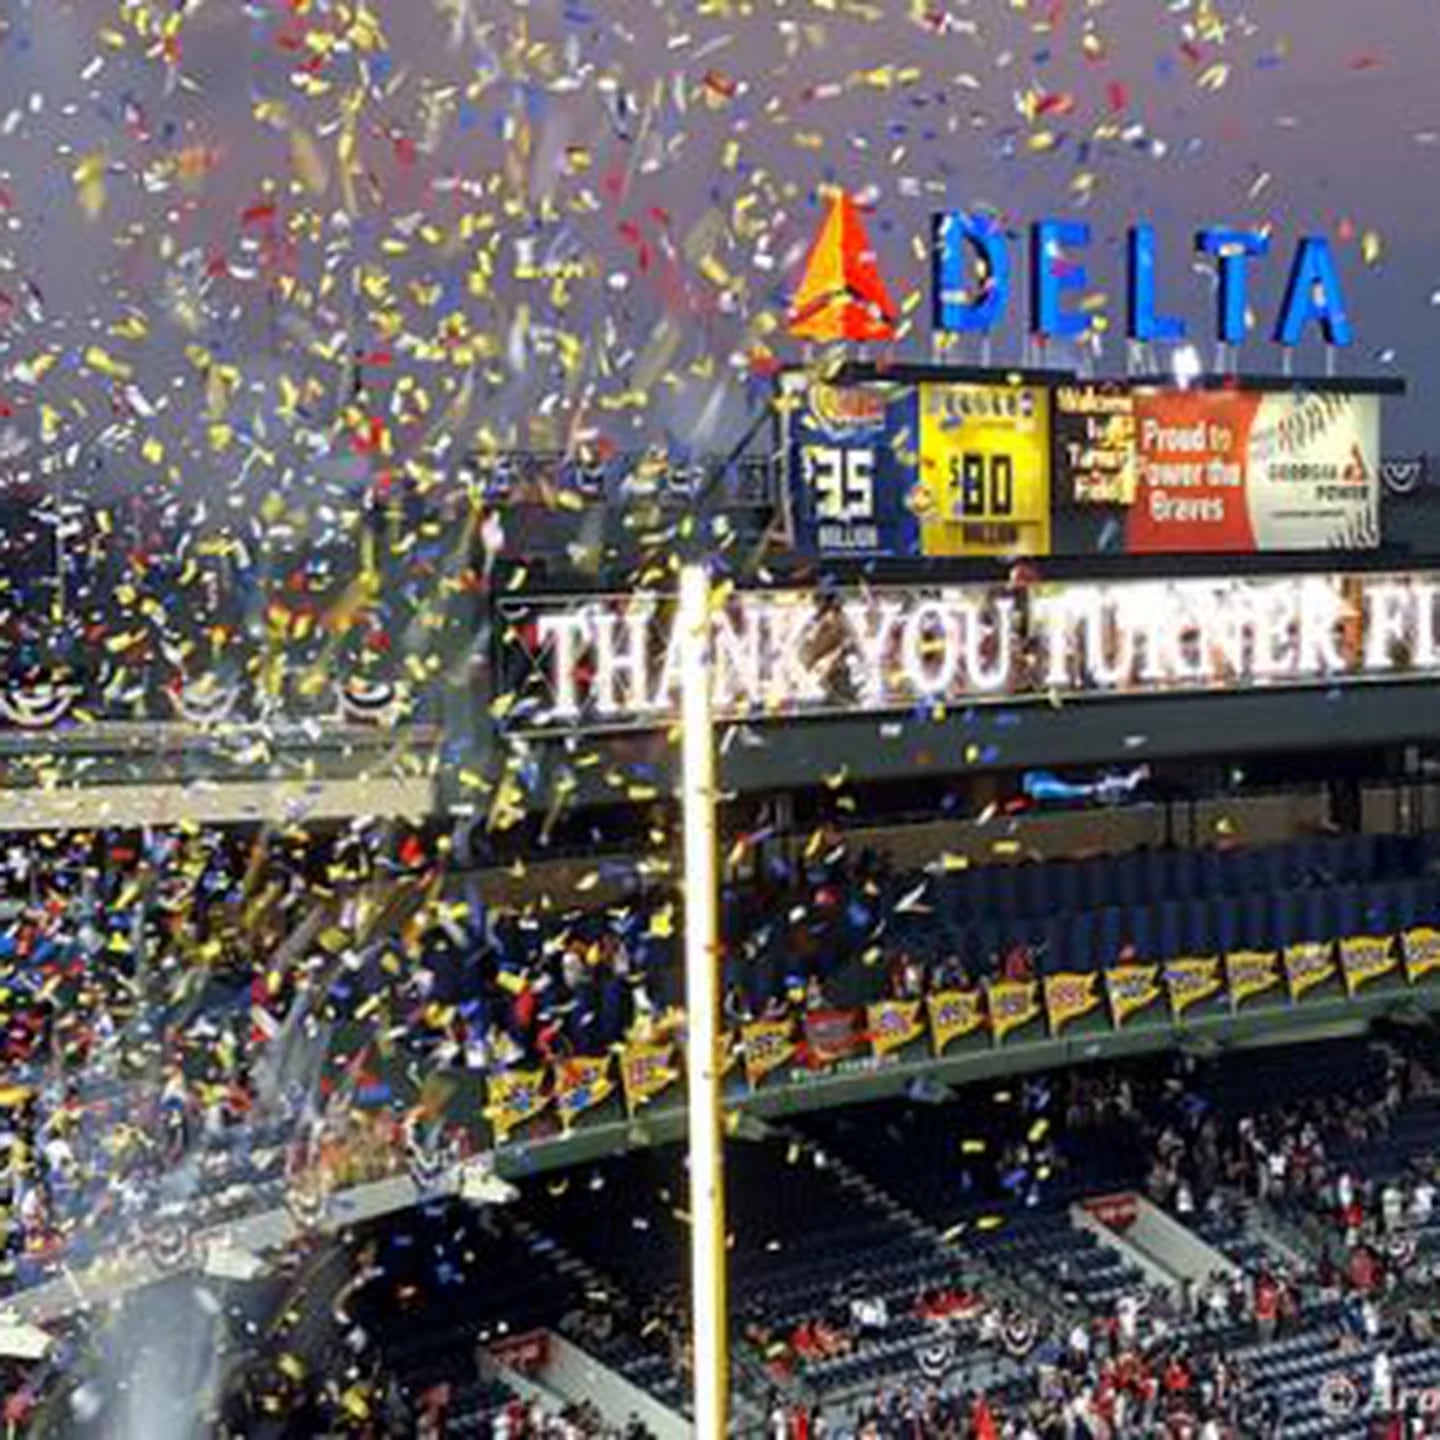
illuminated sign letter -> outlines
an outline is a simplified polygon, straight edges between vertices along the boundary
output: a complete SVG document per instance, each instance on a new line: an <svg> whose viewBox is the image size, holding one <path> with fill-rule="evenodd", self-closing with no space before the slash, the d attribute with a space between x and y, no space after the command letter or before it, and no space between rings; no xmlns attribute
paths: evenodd
<svg viewBox="0 0 1440 1440"><path fill-rule="evenodd" d="M1010 258L1005 236L996 223L987 216L951 211L934 215L932 238L932 282L933 324L936 331L959 333L987 331L999 320L1008 302L1010 285ZM980 261L977 292L973 299L966 285L968 247L976 252Z"/></svg>
<svg viewBox="0 0 1440 1440"><path fill-rule="evenodd" d="M553 646L550 691L554 698L548 717L554 721L572 721L580 717L577 690L577 665L579 652L588 637L589 623L585 613L561 612L542 615L537 624L537 639L542 649Z"/></svg>
<svg viewBox="0 0 1440 1440"><path fill-rule="evenodd" d="M1177 316L1157 314L1156 241L1154 226L1142 224L1131 228L1128 236L1129 258L1128 281L1128 334L1131 339L1142 342L1160 341L1171 342L1184 339L1187 333L1184 321Z"/></svg>
<svg viewBox="0 0 1440 1440"><path fill-rule="evenodd" d="M918 696L928 699L944 696L954 683L961 657L961 638L957 618L950 606L941 601L924 599L916 603L904 618L901 641L902 668L909 688ZM927 658L938 650L938 664L930 665ZM931 633L933 628L938 628L938 637Z"/></svg>
<svg viewBox="0 0 1440 1440"><path fill-rule="evenodd" d="M1063 310L1062 303L1065 293L1084 289L1088 281L1084 265L1063 257L1061 248L1082 248L1090 243L1090 227L1087 223L1071 220L1041 220L1032 226L1031 237L1032 330L1043 338L1076 339L1087 333L1090 327L1090 315Z"/></svg>
<svg viewBox="0 0 1440 1440"><path fill-rule="evenodd" d="M885 662L891 639L902 615L902 605L897 601L876 602L850 602L844 606L844 616L858 651L857 660L859 686L863 703L877 709L885 701L888 691Z"/></svg>
<svg viewBox="0 0 1440 1440"><path fill-rule="evenodd" d="M1298 344L1307 325L1313 321L1319 324L1326 343L1333 347L1346 347L1353 343L1353 330L1342 293L1337 266L1328 241L1319 235L1302 238L1297 249L1274 337L1277 343L1290 348Z"/></svg>
<svg viewBox="0 0 1440 1440"><path fill-rule="evenodd" d="M594 618L594 668L593 687L596 712L607 719L628 711L643 710L649 698L648 650L650 626L654 613L653 604L636 604L621 611L601 609Z"/></svg>
<svg viewBox="0 0 1440 1440"><path fill-rule="evenodd" d="M1248 259L1263 257L1268 251L1268 240L1264 235L1254 232L1223 228L1212 228L1198 232L1196 239L1196 250L1217 258L1219 275L1218 325L1219 339L1226 344L1243 344L1247 329L1246 318L1248 295Z"/></svg>
<svg viewBox="0 0 1440 1440"><path fill-rule="evenodd" d="M1414 598L1408 585L1400 582L1378 583L1366 592L1364 670L1369 673L1388 671L1394 667L1394 650L1409 643L1415 613Z"/></svg>

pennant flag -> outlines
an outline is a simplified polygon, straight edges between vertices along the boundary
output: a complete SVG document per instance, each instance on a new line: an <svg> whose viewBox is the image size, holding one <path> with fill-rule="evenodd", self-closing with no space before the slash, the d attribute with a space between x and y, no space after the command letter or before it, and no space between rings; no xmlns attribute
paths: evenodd
<svg viewBox="0 0 1440 1440"><path fill-rule="evenodd" d="M985 1020L981 993L973 990L936 992L927 998L933 1051L937 1057L942 1054L950 1042L982 1028Z"/></svg>
<svg viewBox="0 0 1440 1440"><path fill-rule="evenodd" d="M1058 1035L1065 1025L1087 1014L1099 1005L1099 995L1097 991L1098 974L1094 972L1062 972L1045 977L1044 983L1045 1004L1052 1035Z"/></svg>
<svg viewBox="0 0 1440 1440"><path fill-rule="evenodd" d="M1279 983L1276 953L1269 951L1236 951L1225 956L1227 984L1232 1005L1237 1006L1247 999L1267 991Z"/></svg>
<svg viewBox="0 0 1440 1440"><path fill-rule="evenodd" d="M1128 1017L1144 1009L1160 996L1159 967L1155 964L1114 966L1105 971L1106 986L1113 1019L1116 1027L1122 1027Z"/></svg>
<svg viewBox="0 0 1440 1440"><path fill-rule="evenodd" d="M1402 937L1402 946L1404 954L1407 979L1413 984L1426 975L1440 968L1440 931L1427 927L1416 927L1405 932Z"/></svg>
<svg viewBox="0 0 1440 1440"><path fill-rule="evenodd" d="M675 1045L669 1041L634 1041L621 1047L620 1060L621 1079L628 1113L632 1115L678 1080L679 1072L675 1064Z"/></svg>
<svg viewBox="0 0 1440 1440"><path fill-rule="evenodd" d="M572 1057L556 1062L554 1096L563 1126L567 1131L581 1113L602 1103L612 1093L614 1086L610 1074L611 1059L608 1055L601 1057Z"/></svg>
<svg viewBox="0 0 1440 1440"><path fill-rule="evenodd" d="M764 1077L785 1064L794 1055L796 1047L792 1037L793 1021L789 1018L750 1022L742 1028L745 1072L750 1088L755 1088Z"/></svg>
<svg viewBox="0 0 1440 1440"><path fill-rule="evenodd" d="M997 1041L1003 1039L1007 1033L1028 1023L1039 1015L1038 983L1031 981L1006 981L1002 982L985 982L992 1031Z"/></svg>
<svg viewBox="0 0 1440 1440"><path fill-rule="evenodd" d="M922 1004L918 1001L888 1001L868 1006L868 1023L870 1042L875 1055L881 1057L901 1049L920 1036L924 1028L920 1016Z"/></svg>
<svg viewBox="0 0 1440 1440"><path fill-rule="evenodd" d="M1220 965L1216 957L1188 957L1171 961L1165 965L1164 976L1173 1014L1177 1019L1182 1017L1189 1008L1217 994L1221 986Z"/></svg>
<svg viewBox="0 0 1440 1440"><path fill-rule="evenodd" d="M551 1097L544 1091L545 1071L541 1069L529 1070L510 1070L491 1075L487 1082L487 1102L484 1113L494 1131L498 1142L505 1143L512 1131L541 1113L548 1106Z"/></svg>
<svg viewBox="0 0 1440 1440"><path fill-rule="evenodd" d="M1340 941L1341 958L1347 992L1352 997L1363 986L1393 970L1397 964L1390 937L1384 936L1347 937Z"/></svg>
<svg viewBox="0 0 1440 1440"><path fill-rule="evenodd" d="M857 207L843 191L835 198L808 255L802 278L792 300L787 324L792 338L829 343L839 341L886 341L894 338L897 309L879 272L874 251Z"/></svg>
<svg viewBox="0 0 1440 1440"><path fill-rule="evenodd" d="M1283 961L1287 982L1292 999L1297 1000L1310 990L1323 983L1335 973L1336 968L1331 944L1327 942L1303 942L1286 947L1283 953Z"/></svg>

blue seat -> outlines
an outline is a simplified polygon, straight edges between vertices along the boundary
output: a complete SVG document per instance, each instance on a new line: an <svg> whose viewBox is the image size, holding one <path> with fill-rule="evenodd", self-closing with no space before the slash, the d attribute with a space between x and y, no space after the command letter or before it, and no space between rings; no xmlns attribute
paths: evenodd
<svg viewBox="0 0 1440 1440"><path fill-rule="evenodd" d="M1186 950L1195 954L1204 954L1215 947L1215 936L1210 902L1204 899L1194 899L1186 903L1185 937L1184 944Z"/></svg>
<svg viewBox="0 0 1440 1440"><path fill-rule="evenodd" d="M1096 941L1099 965L1103 967L1113 964L1123 943L1124 913L1119 907L1109 906L1099 912L1098 923L1098 933Z"/></svg>
<svg viewBox="0 0 1440 1440"><path fill-rule="evenodd" d="M1331 892L1332 900L1334 905L1333 920L1339 934L1346 935L1356 934L1362 923L1362 915L1363 905L1361 888L1354 885L1341 885Z"/></svg>
<svg viewBox="0 0 1440 1440"><path fill-rule="evenodd" d="M1075 969L1087 971L1099 968L1099 956L1097 952L1095 914L1091 911L1080 911L1075 914L1070 922L1069 952Z"/></svg>
<svg viewBox="0 0 1440 1440"><path fill-rule="evenodd" d="M1074 911L1081 908L1081 880L1080 867L1071 861L1053 866L1054 874L1054 894L1057 906L1064 911Z"/></svg>
<svg viewBox="0 0 1440 1440"><path fill-rule="evenodd" d="M1170 959L1181 955L1186 947L1185 932L1186 906L1180 901L1166 901L1159 908L1157 958Z"/></svg>
<svg viewBox="0 0 1440 1440"><path fill-rule="evenodd" d="M1131 908L1129 919L1129 942L1134 948L1140 960L1147 961L1154 957L1158 927L1158 907L1143 904Z"/></svg>
<svg viewBox="0 0 1440 1440"><path fill-rule="evenodd" d="M1224 952L1242 948L1240 936L1240 903L1226 896L1211 903L1211 931L1215 947Z"/></svg>

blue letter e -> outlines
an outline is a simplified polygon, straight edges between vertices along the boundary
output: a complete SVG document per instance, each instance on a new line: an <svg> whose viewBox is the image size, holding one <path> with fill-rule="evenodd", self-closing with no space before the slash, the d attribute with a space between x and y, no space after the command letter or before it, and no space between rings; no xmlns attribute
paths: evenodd
<svg viewBox="0 0 1440 1440"><path fill-rule="evenodd" d="M1032 329L1043 338L1078 339L1090 329L1090 315L1062 310L1062 299L1066 292L1085 289L1087 277L1083 264L1063 259L1061 247L1082 248L1090 243L1090 227L1084 222L1061 220L1041 220L1032 226L1031 239Z"/></svg>

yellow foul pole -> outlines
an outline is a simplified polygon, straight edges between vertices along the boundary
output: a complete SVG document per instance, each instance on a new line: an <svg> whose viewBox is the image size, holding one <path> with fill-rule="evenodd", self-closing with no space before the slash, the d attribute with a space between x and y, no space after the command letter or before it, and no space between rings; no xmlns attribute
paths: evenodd
<svg viewBox="0 0 1440 1440"><path fill-rule="evenodd" d="M681 735L682 757L681 796L683 817L689 1170L695 1432L698 1440L722 1440L727 1433L729 1376L721 1084L722 1069L718 940L718 882L714 730L712 717L710 587L705 567L691 564L681 571L680 604L682 691Z"/></svg>

